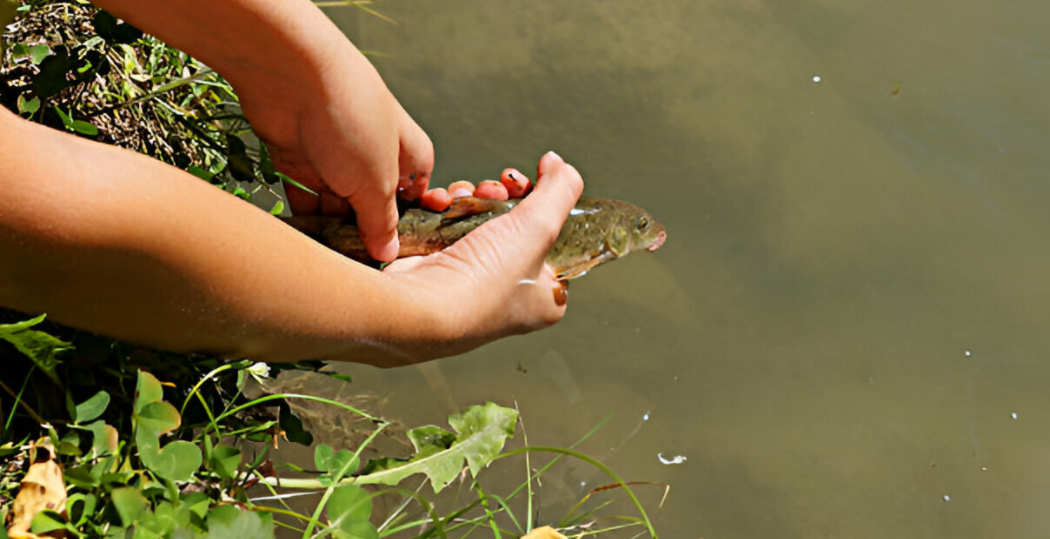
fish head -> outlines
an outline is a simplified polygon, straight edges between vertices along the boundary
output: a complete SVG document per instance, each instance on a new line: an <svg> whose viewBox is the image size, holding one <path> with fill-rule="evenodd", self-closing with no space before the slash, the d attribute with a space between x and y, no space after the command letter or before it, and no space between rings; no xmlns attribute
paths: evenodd
<svg viewBox="0 0 1050 539"><path fill-rule="evenodd" d="M657 221L646 211L633 205L633 210L629 214L630 219L626 220L626 224L629 247L629 251L642 250L655 251L665 242L667 233L664 226Z"/></svg>

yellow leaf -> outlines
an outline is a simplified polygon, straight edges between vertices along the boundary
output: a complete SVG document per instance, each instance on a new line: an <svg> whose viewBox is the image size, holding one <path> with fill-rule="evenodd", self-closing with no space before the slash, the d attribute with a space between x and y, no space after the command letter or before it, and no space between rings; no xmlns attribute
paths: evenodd
<svg viewBox="0 0 1050 539"><path fill-rule="evenodd" d="M62 467L54 458L54 452L50 444L33 445L30 450L30 458L33 462L20 484L20 488L7 519L8 535L11 539L39 539L43 537L29 531L34 517L46 508L64 514L67 499Z"/></svg>

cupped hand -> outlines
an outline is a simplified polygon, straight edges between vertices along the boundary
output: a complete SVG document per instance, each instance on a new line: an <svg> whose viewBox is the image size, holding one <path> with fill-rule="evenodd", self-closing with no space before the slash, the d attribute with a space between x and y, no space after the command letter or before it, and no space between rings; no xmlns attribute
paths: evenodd
<svg viewBox="0 0 1050 539"><path fill-rule="evenodd" d="M541 158L536 186L533 192L509 212L484 224L451 246L435 254L398 260L388 266L385 272L407 288L405 293L414 294L419 298L420 308L438 310L442 327L434 328L435 342L423 355L441 356L464 352L504 336L523 333L547 327L561 319L565 312L567 295L566 283L558 281L545 259L559 234L563 223L582 192L584 182L575 168L551 152Z"/></svg>
<svg viewBox="0 0 1050 539"><path fill-rule="evenodd" d="M331 52L333 59L319 79L320 85L282 88L268 85L246 88L238 87L244 112L258 135L266 142L276 168L315 192L317 196L290 185L285 186L290 208L294 214L347 215L350 205L354 208L366 247L373 258L382 261L394 260L398 251L396 195L410 200L419 198L427 189L434 162L433 146L429 138L394 98L370 63L351 46Z"/></svg>

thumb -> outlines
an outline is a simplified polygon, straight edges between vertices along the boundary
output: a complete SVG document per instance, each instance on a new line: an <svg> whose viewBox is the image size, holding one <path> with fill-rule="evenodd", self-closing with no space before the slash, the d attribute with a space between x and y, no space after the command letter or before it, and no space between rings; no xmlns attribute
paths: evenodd
<svg viewBox="0 0 1050 539"><path fill-rule="evenodd" d="M538 182L532 193L523 199L513 211L509 212L508 216L517 221L523 234L540 237L543 241L532 242L531 247L537 250L536 254L545 257L556 240L567 217L579 198L583 190L583 180L579 173L572 165L568 164L557 154L552 151L542 157L539 164L539 171L544 180Z"/></svg>

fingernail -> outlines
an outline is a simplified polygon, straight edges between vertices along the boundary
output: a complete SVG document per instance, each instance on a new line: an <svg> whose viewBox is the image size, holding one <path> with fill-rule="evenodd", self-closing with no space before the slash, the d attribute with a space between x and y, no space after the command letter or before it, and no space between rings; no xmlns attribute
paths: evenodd
<svg viewBox="0 0 1050 539"><path fill-rule="evenodd" d="M564 162L560 155L553 151L549 151L548 153L556 158L560 161Z"/></svg>
<svg viewBox="0 0 1050 539"><path fill-rule="evenodd" d="M568 298L568 281L557 281L552 290L554 298L555 304L560 307L566 305Z"/></svg>

